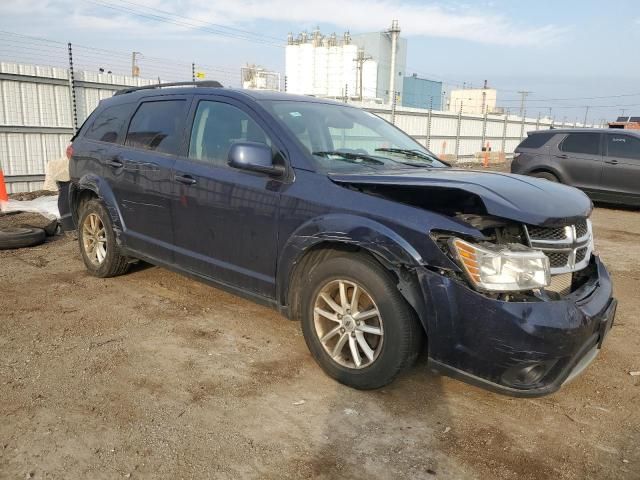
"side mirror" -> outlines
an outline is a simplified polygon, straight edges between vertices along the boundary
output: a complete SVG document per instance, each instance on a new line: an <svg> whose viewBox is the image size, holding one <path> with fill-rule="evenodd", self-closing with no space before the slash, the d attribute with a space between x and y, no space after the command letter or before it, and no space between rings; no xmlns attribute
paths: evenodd
<svg viewBox="0 0 640 480"><path fill-rule="evenodd" d="M270 175L282 175L284 172L284 166L273 164L273 153L270 147L262 143L250 142L241 142L239 143L234 143L231 147L228 154L228 164L233 167L240 169L258 172Z"/></svg>

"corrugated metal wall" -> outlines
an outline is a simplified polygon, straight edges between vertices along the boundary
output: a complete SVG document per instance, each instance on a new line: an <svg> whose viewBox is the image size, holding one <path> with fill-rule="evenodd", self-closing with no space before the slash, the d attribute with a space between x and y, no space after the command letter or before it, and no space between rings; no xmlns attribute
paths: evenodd
<svg viewBox="0 0 640 480"><path fill-rule="evenodd" d="M72 92L67 69L7 63L0 63L0 164L4 170L9 193L41 189L47 161L63 156L68 142L74 131L72 108ZM395 113L395 124L437 154L453 155L459 161L471 161L488 141L492 151L511 154L527 131L550 128L551 124L514 116L494 115L459 115L451 112L431 111L398 107ZM156 83L152 80L91 72L75 72L75 95L78 126L82 123L99 102L125 86L137 86ZM366 109L390 121L392 114L389 106L361 105Z"/></svg>
<svg viewBox="0 0 640 480"><path fill-rule="evenodd" d="M38 190L42 187L47 161L63 156L74 129L72 106L72 91L67 70L62 68L8 63L0 63L0 161L7 183L9 193ZM90 72L75 72L75 94L78 125L82 123L102 99L110 97L117 90L127 86L138 86L153 83L153 80Z"/></svg>
<svg viewBox="0 0 640 480"><path fill-rule="evenodd" d="M493 152L503 152L508 158L528 131L550 129L551 123L535 119L501 115L474 115L468 114L460 115L450 112L432 111L430 115L427 110L397 107L395 114L395 125L400 128L437 154L453 155L459 162L472 161L487 143ZM389 121L391 120L391 109L387 106L370 107L365 104L363 107Z"/></svg>

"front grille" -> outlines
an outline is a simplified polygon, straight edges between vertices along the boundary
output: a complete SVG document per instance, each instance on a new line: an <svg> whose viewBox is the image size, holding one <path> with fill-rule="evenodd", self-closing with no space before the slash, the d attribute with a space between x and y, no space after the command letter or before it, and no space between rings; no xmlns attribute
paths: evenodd
<svg viewBox="0 0 640 480"><path fill-rule="evenodd" d="M565 252L545 252L549 260L551 268L559 268L563 267L568 264L569 258L569 253Z"/></svg>
<svg viewBox="0 0 640 480"><path fill-rule="evenodd" d="M527 225L526 230L530 246L545 253L549 259L551 274L556 275L577 271L587 266L590 259L593 246L590 220L582 219L571 225L556 227L546 227Z"/></svg>
<svg viewBox="0 0 640 480"><path fill-rule="evenodd" d="M530 238L534 238L538 240L565 240L566 236L565 227L554 227L546 228L548 227L528 226Z"/></svg>
<svg viewBox="0 0 640 480"><path fill-rule="evenodd" d="M576 234L577 238L581 238L588 234L589 232L587 221L586 219L580 221L575 224Z"/></svg>

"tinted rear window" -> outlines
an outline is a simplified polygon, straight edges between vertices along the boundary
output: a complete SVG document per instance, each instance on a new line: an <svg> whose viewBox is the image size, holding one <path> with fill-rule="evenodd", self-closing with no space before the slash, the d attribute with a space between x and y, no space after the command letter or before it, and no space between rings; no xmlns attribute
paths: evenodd
<svg viewBox="0 0 640 480"><path fill-rule="evenodd" d="M607 134L607 142L608 156L615 157L619 157L640 160L640 139L630 135L625 135Z"/></svg>
<svg viewBox="0 0 640 480"><path fill-rule="evenodd" d="M88 139L111 143L121 143L126 125L135 105L136 104L122 104L106 108L95 117L95 119L87 130L85 136Z"/></svg>
<svg viewBox="0 0 640 480"><path fill-rule="evenodd" d="M136 148L172 154L177 154L181 133L181 128L185 114L186 104L185 100L162 100L142 103L132 118L127 135L125 145Z"/></svg>
<svg viewBox="0 0 640 480"><path fill-rule="evenodd" d="M598 155L600 152L600 134L596 133L573 133L568 135L561 143L560 148L563 152L583 154L589 154Z"/></svg>
<svg viewBox="0 0 640 480"><path fill-rule="evenodd" d="M539 148L546 144L549 139L555 134L553 133L536 133L528 136L519 146L521 148Z"/></svg>

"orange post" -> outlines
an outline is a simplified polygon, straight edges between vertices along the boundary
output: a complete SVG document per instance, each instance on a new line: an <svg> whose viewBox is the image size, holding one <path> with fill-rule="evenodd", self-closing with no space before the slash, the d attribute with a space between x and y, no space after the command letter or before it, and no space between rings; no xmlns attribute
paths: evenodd
<svg viewBox="0 0 640 480"><path fill-rule="evenodd" d="M483 159L483 167L486 168L489 166L489 158L490 144L491 143L487 142L485 148Z"/></svg>
<svg viewBox="0 0 640 480"><path fill-rule="evenodd" d="M441 159L444 159L445 155L446 148L447 142L445 141L443 141L442 146L442 148L440 156Z"/></svg>
<svg viewBox="0 0 640 480"><path fill-rule="evenodd" d="M0 202L8 202L8 196L6 187L4 179L4 175L2 170L0 167Z"/></svg>

